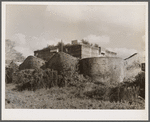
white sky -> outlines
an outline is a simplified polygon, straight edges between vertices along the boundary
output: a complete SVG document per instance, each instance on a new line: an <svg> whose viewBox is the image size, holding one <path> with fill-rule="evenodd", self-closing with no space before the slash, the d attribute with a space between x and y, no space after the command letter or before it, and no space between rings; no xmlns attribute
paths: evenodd
<svg viewBox="0 0 150 122"><path fill-rule="evenodd" d="M73 40L77 39L78 40L85 39L92 43L96 43L100 46L104 47L117 52L119 56L125 58L131 55L136 52L143 52L145 48L145 27L146 5L79 5L35 5L6 5L6 38L16 42L16 46L15 49L21 52L24 56L33 55L33 51L40 49L47 46L47 44L55 44L62 39L64 43L69 43Z"/></svg>

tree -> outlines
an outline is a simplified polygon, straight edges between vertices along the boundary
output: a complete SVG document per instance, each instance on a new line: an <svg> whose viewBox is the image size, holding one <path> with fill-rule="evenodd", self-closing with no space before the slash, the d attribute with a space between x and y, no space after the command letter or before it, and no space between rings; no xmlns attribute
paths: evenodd
<svg viewBox="0 0 150 122"><path fill-rule="evenodd" d="M23 55L22 57L22 54L14 49L15 45L15 42L12 41L8 39L6 39L5 42L5 60L9 60L18 61L23 61L25 59Z"/></svg>

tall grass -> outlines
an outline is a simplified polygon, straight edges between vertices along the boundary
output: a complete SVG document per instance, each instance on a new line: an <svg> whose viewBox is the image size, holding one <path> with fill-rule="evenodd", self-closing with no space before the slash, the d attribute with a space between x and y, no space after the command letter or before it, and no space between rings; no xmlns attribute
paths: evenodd
<svg viewBox="0 0 150 122"><path fill-rule="evenodd" d="M127 101L131 104L135 102L138 98L139 96L143 98L144 100L145 96L145 72L142 72L137 75L132 81L128 80L127 80L122 83L111 82L113 83L94 82L89 76L84 76L78 72L78 66L76 69L72 67L72 70L63 70L60 75L56 74L58 73L49 69L44 69L46 70L38 69L32 69L34 70L28 69L24 70L14 73L13 78L13 82L17 84L17 89L19 90L23 90L27 89L30 90L34 90L42 88L48 89L54 87L54 86L61 87L74 87L76 88L74 92L71 93L76 97L85 98L83 97L94 99L103 100L113 102L123 102ZM86 87L90 87L92 89L88 91L85 91Z"/></svg>
<svg viewBox="0 0 150 122"><path fill-rule="evenodd" d="M84 97L88 97L89 98L103 100L113 102L123 102L127 101L131 103L136 102L138 100L139 96L143 98L144 100L145 96L145 73L141 72L136 76L134 81L130 82L131 81L127 81L122 83L115 84L105 83L89 83L89 85L84 84L82 88L82 90L79 90L75 92L75 95L80 97L84 95ZM90 90L83 90L85 89L89 89L87 88L88 86Z"/></svg>

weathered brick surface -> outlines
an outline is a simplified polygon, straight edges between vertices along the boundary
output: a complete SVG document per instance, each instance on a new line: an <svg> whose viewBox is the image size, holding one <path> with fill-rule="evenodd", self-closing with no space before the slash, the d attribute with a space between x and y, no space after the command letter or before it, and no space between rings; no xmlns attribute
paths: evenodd
<svg viewBox="0 0 150 122"><path fill-rule="evenodd" d="M97 57L93 58L87 58L80 60L79 65L80 63L80 72L86 75L88 75L93 78L93 80L104 82L119 82L123 81L124 75L124 69L123 60L121 58L113 57Z"/></svg>

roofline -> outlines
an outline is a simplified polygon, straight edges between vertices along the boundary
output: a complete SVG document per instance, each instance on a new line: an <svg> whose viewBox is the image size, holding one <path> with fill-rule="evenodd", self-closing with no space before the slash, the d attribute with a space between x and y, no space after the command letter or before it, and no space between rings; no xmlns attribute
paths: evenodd
<svg viewBox="0 0 150 122"><path fill-rule="evenodd" d="M106 52L112 53L117 55L117 53L109 50L107 49L106 48Z"/></svg>
<svg viewBox="0 0 150 122"><path fill-rule="evenodd" d="M77 46L81 45L79 46L85 46L93 48L99 49L99 47L96 47L89 45L78 43L79 44L74 44L68 45L65 47Z"/></svg>
<svg viewBox="0 0 150 122"><path fill-rule="evenodd" d="M33 52L45 51L49 50L51 49L40 49L42 50L37 50Z"/></svg>
<svg viewBox="0 0 150 122"><path fill-rule="evenodd" d="M55 49L52 49L48 48L50 47L46 47L46 48L39 50L34 51L34 52L45 51L50 50L48 51L53 50ZM56 49L59 47L57 46L54 47L58 47Z"/></svg>
<svg viewBox="0 0 150 122"><path fill-rule="evenodd" d="M123 60L126 60L132 57L137 54L139 53L134 53L134 54Z"/></svg>
<svg viewBox="0 0 150 122"><path fill-rule="evenodd" d="M88 45L81 43L77 43L79 44L72 44L64 46L65 47L80 46L78 45L83 46L94 48L97 49L101 48L102 50L102 47L98 46L100 47L90 46L92 45ZM41 51L45 51L49 50L49 51L54 49L46 48L44 49L34 51L34 53ZM112 53L117 55L117 53L112 51L110 51L106 49L103 50L105 50ZM54 46L57 48L58 48L58 46ZM124 60L125 60L125 59L124 58Z"/></svg>

